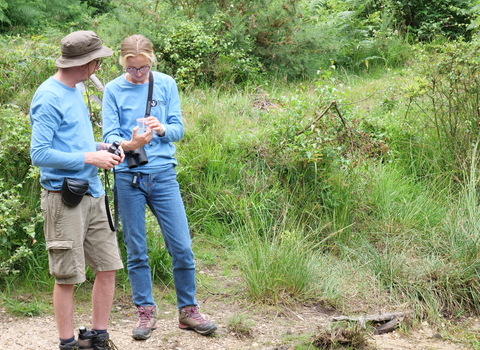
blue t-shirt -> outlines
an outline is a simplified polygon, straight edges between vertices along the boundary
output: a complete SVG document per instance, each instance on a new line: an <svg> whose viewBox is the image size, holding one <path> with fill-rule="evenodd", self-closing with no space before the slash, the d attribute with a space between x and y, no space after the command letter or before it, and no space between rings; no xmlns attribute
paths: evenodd
<svg viewBox="0 0 480 350"><path fill-rule="evenodd" d="M144 148L148 159L148 163L132 169L128 168L126 159L122 164L115 167L115 171L128 171L135 172L139 171L147 174L158 173L169 167L177 165L177 161L174 156L176 149L173 143L182 139L184 132L178 90L175 80L168 75L158 72L152 72L154 76L154 85L152 97L153 103L149 115L156 117L166 128L165 136L154 135L150 145L146 144ZM102 114L103 118L103 139L107 144L116 141L130 141L132 134L132 130L136 125L136 119L145 117L149 83L139 84L130 83L123 75L106 84L103 96Z"/></svg>
<svg viewBox="0 0 480 350"><path fill-rule="evenodd" d="M90 164L85 164L84 152L96 152L98 144L94 139L92 127L87 109L80 89L68 87L52 77L51 77L40 85L33 98L30 109L30 119L32 131L30 153L33 164L40 167L40 184L47 190L60 190L65 176L89 181L89 192L93 197L98 197L104 194L104 189L98 175L98 168Z"/></svg>

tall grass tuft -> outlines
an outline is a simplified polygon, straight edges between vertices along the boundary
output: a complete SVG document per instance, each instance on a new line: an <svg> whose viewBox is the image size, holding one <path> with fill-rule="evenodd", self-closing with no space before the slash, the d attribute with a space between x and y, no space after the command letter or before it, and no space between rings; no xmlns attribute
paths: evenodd
<svg viewBox="0 0 480 350"><path fill-rule="evenodd" d="M315 290L316 275L315 252L315 245L310 241L310 237L303 234L301 230L288 229L281 223L275 226L270 226L271 218L266 208L252 206L251 211L255 214L256 220L247 220L242 227L234 231L234 250L238 260L242 278L245 282L250 300L266 304L288 303L297 300L305 300L316 295ZM259 228L263 233L259 235Z"/></svg>

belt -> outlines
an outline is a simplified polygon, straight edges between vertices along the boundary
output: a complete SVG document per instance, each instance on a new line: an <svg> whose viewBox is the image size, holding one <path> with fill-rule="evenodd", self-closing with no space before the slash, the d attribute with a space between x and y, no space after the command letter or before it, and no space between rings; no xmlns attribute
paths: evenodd
<svg viewBox="0 0 480 350"><path fill-rule="evenodd" d="M61 193L61 191L60 190L56 191L48 190L44 188L44 190L48 192L49 193Z"/></svg>
<svg viewBox="0 0 480 350"><path fill-rule="evenodd" d="M49 193L56 193L60 194L62 193L59 189L58 191L54 191L43 189ZM84 194L92 197L94 196L90 193L89 193Z"/></svg>

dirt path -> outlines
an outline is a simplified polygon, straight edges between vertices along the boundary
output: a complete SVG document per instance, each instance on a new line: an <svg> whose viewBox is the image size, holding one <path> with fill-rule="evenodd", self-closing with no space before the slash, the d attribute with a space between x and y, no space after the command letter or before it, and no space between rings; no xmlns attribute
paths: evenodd
<svg viewBox="0 0 480 350"><path fill-rule="evenodd" d="M331 313L318 306L303 306L288 310L284 309L282 313L251 309L246 310L234 305L226 305L218 301L209 301L207 307L200 310L218 325L218 329L214 336L204 337L193 332L180 330L177 326L177 317L174 308L164 306L160 310L158 325L151 338L145 341L135 341L130 337L130 333L136 322L134 308L116 303L109 331L111 338L120 350L162 349L175 350L241 350L245 349L268 350L293 350L301 339L310 340L318 331L318 327L327 327ZM57 336L54 318L50 315L30 318L19 318L8 315L4 310L0 310L0 349L7 350L58 350ZM425 327L408 335L397 332L373 336L369 339L370 349L393 350L411 349L422 350L439 350L470 349L466 346L443 339L426 325ZM251 336L240 336L230 329L228 321L231 316L239 313L248 314L253 322L251 329ZM91 325L87 315L77 315L75 322L77 327ZM478 323L472 331L478 333Z"/></svg>

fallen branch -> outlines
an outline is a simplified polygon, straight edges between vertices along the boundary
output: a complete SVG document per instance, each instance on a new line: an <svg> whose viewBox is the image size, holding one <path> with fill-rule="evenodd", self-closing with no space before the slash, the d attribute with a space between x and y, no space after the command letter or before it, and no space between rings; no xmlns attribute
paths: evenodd
<svg viewBox="0 0 480 350"><path fill-rule="evenodd" d="M395 330L396 328L400 323L400 321L396 318L395 318L390 321L380 326L375 328L374 334L378 335L391 332Z"/></svg>
<svg viewBox="0 0 480 350"><path fill-rule="evenodd" d="M375 329L374 334L382 334L390 332L394 330L403 319L405 317L405 313L401 312L396 313L386 313L366 316L362 315L358 317L353 317L343 316L333 317L330 319L332 322L341 321L356 321L361 328L366 328L366 323L368 322L385 323Z"/></svg>
<svg viewBox="0 0 480 350"><path fill-rule="evenodd" d="M397 313L386 313L367 316L363 315L358 317L353 317L343 316L333 317L329 320L333 321L346 321L344 320L353 321L358 321L362 319L366 321L384 322L392 320L394 318L400 318L405 316L405 313L401 312Z"/></svg>

